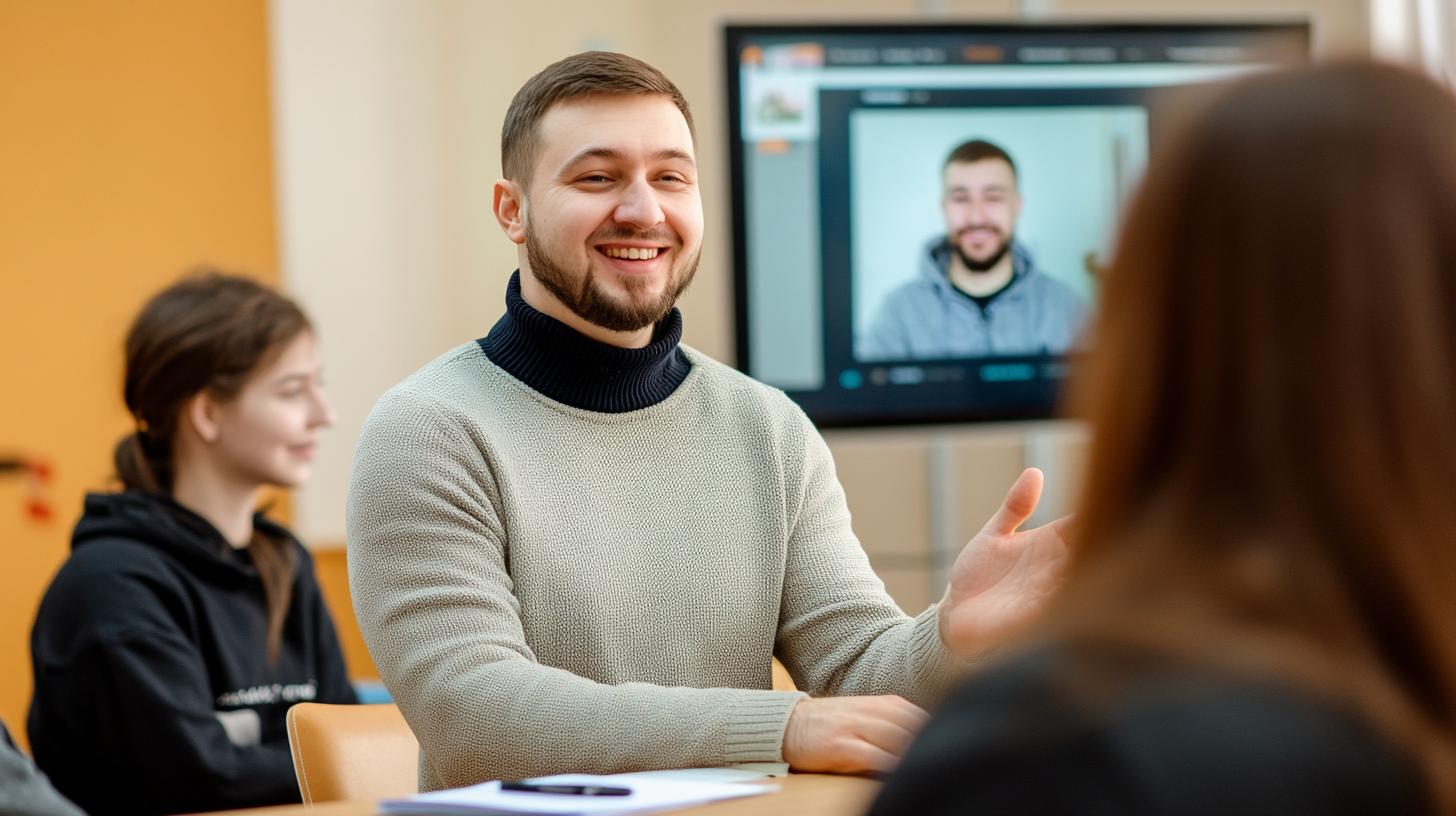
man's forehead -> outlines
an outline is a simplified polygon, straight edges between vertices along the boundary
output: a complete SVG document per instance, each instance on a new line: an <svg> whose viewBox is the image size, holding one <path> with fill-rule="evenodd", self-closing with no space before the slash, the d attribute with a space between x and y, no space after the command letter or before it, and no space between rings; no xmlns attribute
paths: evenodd
<svg viewBox="0 0 1456 816"><path fill-rule="evenodd" d="M1016 186L1016 174L1008 162L998 157L992 157L971 162L951 162L944 167L943 177L946 187L988 187L993 186L1013 188Z"/></svg>
<svg viewBox="0 0 1456 816"><path fill-rule="evenodd" d="M550 171L584 159L595 158L606 160L644 159L653 160L673 159L696 161L692 133L680 110L667 95L596 95L557 102L548 109L538 125L539 155Z"/></svg>

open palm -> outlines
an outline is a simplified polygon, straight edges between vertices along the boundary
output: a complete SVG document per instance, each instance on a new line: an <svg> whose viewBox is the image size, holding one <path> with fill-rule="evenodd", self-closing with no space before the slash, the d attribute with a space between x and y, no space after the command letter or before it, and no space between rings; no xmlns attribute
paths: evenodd
<svg viewBox="0 0 1456 816"><path fill-rule="evenodd" d="M1017 529L1033 514L1042 492L1043 474L1033 467L1023 472L1008 492L1000 508L963 549L951 568L949 585L939 612L941 638L954 653L967 657L978 654L1008 632L1028 622L1062 584L1070 552L1068 540L1071 518L1065 517L1025 532Z"/></svg>

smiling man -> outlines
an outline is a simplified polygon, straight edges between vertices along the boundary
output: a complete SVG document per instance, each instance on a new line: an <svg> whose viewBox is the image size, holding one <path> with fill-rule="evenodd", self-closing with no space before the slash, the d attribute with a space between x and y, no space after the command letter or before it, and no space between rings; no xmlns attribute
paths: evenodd
<svg viewBox="0 0 1456 816"><path fill-rule="evenodd" d="M1015 240L1015 229L1022 207L1016 167L1008 151L985 140L971 140L954 148L942 166L942 211L947 231L922 249L915 278L892 290L879 306L867 332L857 343L856 357L863 362L896 360L1063 353L1072 347L1088 314L1084 299L1070 287L1039 270L1027 249Z"/></svg>
<svg viewBox="0 0 1456 816"><path fill-rule="evenodd" d="M698 268L703 223L691 129L680 108L658 95L629 96L596 94L561 101L544 112L538 122L525 122L526 110L506 122L506 141L533 139L530 127L556 137L528 149L502 156L507 179L496 184L494 205L505 235L526 250L521 287L524 300L584 335L614 346L641 348L652 340L652 328L666 317Z"/></svg>
<svg viewBox="0 0 1456 816"><path fill-rule="evenodd" d="M855 537L827 447L801 411L783 395L681 344L682 316L673 304L697 271L703 225L692 117L679 89L652 67L624 55L592 52L557 62L527 82L512 101L501 136L504 177L494 187L494 212L505 235L518 246L519 270L507 286L505 314L485 337L450 350L381 397L360 438L350 491L348 545L353 600L371 655L422 746L421 785L426 789L560 772L605 772L785 760L801 770L861 772L892 767L925 716L922 708L997 634L1024 621L1057 583L1067 553L1060 523L1017 534L1040 494L1040 474L1022 474L1003 507L956 561L945 599L912 619L890 600ZM777 653L804 692L773 691L770 665Z"/></svg>

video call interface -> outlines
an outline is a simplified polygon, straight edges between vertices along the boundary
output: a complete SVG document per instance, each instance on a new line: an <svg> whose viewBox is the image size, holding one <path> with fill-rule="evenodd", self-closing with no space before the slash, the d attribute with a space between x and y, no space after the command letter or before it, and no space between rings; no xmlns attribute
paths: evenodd
<svg viewBox="0 0 1456 816"><path fill-rule="evenodd" d="M1208 26L945 26L727 27L732 158L738 363L747 374L788 392L820 427L1043 418L1054 415L1060 388L1086 349L1086 333L1119 218L1167 124L1166 100L1177 90L1306 59L1308 26L1300 23Z"/></svg>

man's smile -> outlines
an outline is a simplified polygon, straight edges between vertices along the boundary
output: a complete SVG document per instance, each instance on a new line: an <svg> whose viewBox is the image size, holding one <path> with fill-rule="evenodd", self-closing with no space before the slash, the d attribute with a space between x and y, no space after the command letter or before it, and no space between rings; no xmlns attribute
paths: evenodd
<svg viewBox="0 0 1456 816"><path fill-rule="evenodd" d="M611 258L629 260L650 260L655 258L667 247L655 246L634 246L613 244L615 245L600 245L596 247L598 252Z"/></svg>

